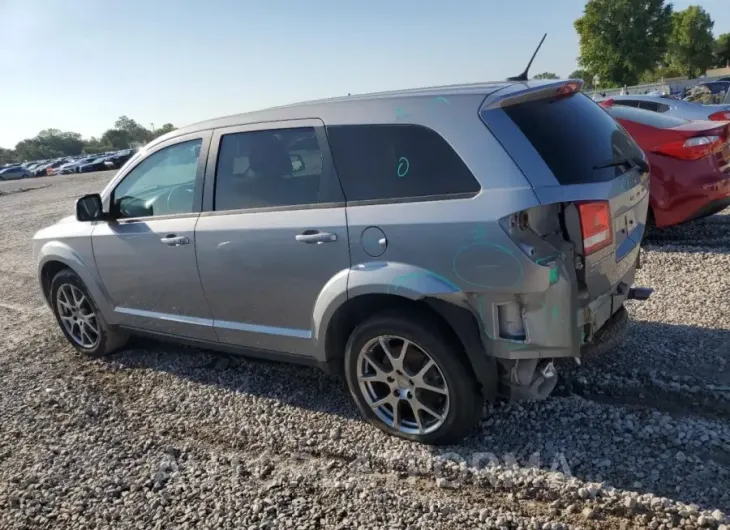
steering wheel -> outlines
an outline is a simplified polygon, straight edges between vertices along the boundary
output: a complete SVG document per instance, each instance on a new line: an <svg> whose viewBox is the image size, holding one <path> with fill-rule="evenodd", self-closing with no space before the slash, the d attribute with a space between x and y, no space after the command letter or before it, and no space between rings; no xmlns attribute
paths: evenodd
<svg viewBox="0 0 730 530"><path fill-rule="evenodd" d="M179 213L185 210L186 207L192 206L193 200L194 187L189 184L185 184L174 187L168 194L166 202L168 213ZM176 207L176 202L178 203Z"/></svg>

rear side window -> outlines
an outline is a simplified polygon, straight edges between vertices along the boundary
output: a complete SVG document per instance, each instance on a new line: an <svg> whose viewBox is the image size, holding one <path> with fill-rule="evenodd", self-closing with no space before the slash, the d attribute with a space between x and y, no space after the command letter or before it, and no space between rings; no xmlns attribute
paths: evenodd
<svg viewBox="0 0 730 530"><path fill-rule="evenodd" d="M624 107L612 107L606 110L614 119L623 119L628 120L653 127L663 129L675 127L686 124L687 120L681 119L676 117L664 115L649 111Z"/></svg>
<svg viewBox="0 0 730 530"><path fill-rule="evenodd" d="M322 172L322 157L314 128L303 128L266 130L227 134L222 137L216 169L214 207L216 211L246 209L266 207L286 207L316 204L320 202L320 179Z"/></svg>
<svg viewBox="0 0 730 530"><path fill-rule="evenodd" d="M505 107L504 110L541 156L560 184L565 185L607 181L617 177L616 168L595 168L619 157L642 157L640 149L622 128L600 106L584 95L578 94L573 96L555 99L541 99Z"/></svg>
<svg viewBox="0 0 730 530"><path fill-rule="evenodd" d="M616 105L632 107L638 108L640 104L640 102L635 100L614 100L614 104Z"/></svg>
<svg viewBox="0 0 730 530"><path fill-rule="evenodd" d="M412 125L363 125L359 126L329 126L327 130L334 161L347 201L356 201L386 199L410 199L459 194L476 194L480 189L480 185L463 161L448 143L437 132L424 127Z"/></svg>

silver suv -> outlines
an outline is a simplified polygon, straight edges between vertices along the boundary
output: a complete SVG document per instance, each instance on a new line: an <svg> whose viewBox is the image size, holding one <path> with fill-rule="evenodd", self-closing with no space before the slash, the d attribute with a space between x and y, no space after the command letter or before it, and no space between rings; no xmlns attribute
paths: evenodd
<svg viewBox="0 0 730 530"><path fill-rule="evenodd" d="M359 96L288 106L208 121L174 131L144 147L123 166L102 193L79 198L75 215L37 233L33 242L41 288L65 336L78 351L91 356L106 355L123 346L129 334L144 334L226 351L316 365L343 374L364 417L388 433L426 443L450 443L466 435L481 416L485 399L510 398L544 399L555 387L554 358L580 358L586 349L614 347L627 320L624 300L647 298L651 289L632 288L647 214L649 181L644 156L624 130L580 90L580 82L552 81L465 85Z"/></svg>

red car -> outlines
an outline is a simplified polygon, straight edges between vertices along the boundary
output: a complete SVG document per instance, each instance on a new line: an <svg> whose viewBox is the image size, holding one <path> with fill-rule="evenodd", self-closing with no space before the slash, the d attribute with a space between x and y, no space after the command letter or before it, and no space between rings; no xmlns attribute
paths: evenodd
<svg viewBox="0 0 730 530"><path fill-rule="evenodd" d="M678 224L717 213L730 205L730 121L690 121L632 107L613 105L608 99L600 105L624 127L646 154L651 166L650 201L650 221L658 227Z"/></svg>

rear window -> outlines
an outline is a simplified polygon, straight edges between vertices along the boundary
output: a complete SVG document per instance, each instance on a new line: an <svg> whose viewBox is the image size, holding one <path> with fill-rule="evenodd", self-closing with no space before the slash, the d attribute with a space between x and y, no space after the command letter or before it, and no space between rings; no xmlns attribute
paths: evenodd
<svg viewBox="0 0 730 530"><path fill-rule="evenodd" d="M607 109L607 111L614 119L623 119L628 120L653 127L662 129L671 128L686 124L688 120L656 113L651 111L619 106L615 106Z"/></svg>
<svg viewBox="0 0 730 530"><path fill-rule="evenodd" d="M600 106L584 95L578 94L570 97L554 99L542 99L505 107L504 111L522 132L541 156L560 184L565 185L607 181L617 177L617 168L594 168L618 157L642 157L641 151L628 135Z"/></svg>
<svg viewBox="0 0 730 530"><path fill-rule="evenodd" d="M623 100L614 100L614 105L618 105L632 107L638 108L640 104L640 101L636 100L625 100L621 99Z"/></svg>
<svg viewBox="0 0 730 530"><path fill-rule="evenodd" d="M460 157L438 133L425 127L412 125L363 125L359 126L329 126L327 132L335 165L347 201L394 199L415 199L436 196L476 193L480 190L480 185Z"/></svg>

